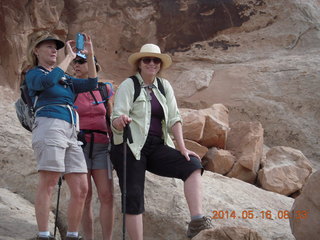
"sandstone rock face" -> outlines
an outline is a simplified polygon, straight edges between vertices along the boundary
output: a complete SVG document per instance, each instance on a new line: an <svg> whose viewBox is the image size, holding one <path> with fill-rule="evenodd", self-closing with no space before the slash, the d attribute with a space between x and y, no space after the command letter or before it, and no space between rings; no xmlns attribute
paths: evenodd
<svg viewBox="0 0 320 240"><path fill-rule="evenodd" d="M320 59L319 54L320 36L318 28L319 24L319 1L273 1L251 1L253 8L250 7L249 1L240 1L249 7L243 13L251 18L240 26L221 31L210 40L199 41L191 45L191 49L185 52L175 53L176 64L175 69L189 69L200 68L204 71L215 69L214 75L209 87L199 91L194 90L194 94L190 97L184 99L183 94L179 89L180 82L174 82L174 86L182 106L196 108L204 108L214 103L222 103L230 110L230 123L236 120L257 121L262 123L265 133L265 141L268 146L284 145L299 149L319 168L319 144L317 130L320 118L317 103L320 98L320 87L318 79L319 72L317 66ZM180 73L172 73L173 82Z"/></svg>
<svg viewBox="0 0 320 240"><path fill-rule="evenodd" d="M266 154L270 149L271 148L265 145L263 146L263 150L261 162L261 168L263 168L266 164Z"/></svg>
<svg viewBox="0 0 320 240"><path fill-rule="evenodd" d="M262 156L263 146L263 129L260 123L256 122L243 122L234 122L230 127L231 129L228 135L227 144L227 148L237 159L233 168L228 174L229 177L234 177L251 183L255 183L257 174Z"/></svg>
<svg viewBox="0 0 320 240"><path fill-rule="evenodd" d="M320 194L318 190L320 182L320 170L311 175L304 187L301 195L296 198L292 207L290 214L291 214L290 223L291 229L293 234L297 240L312 239L318 239L320 235L320 231L319 227L317 227L320 221Z"/></svg>
<svg viewBox="0 0 320 240"><path fill-rule="evenodd" d="M183 120L183 135L185 139L192 140L197 142L201 140L203 136L203 133L205 124L205 120L206 120L204 115L200 115L198 110L195 110L182 108L181 110L180 108L180 113Z"/></svg>
<svg viewBox="0 0 320 240"><path fill-rule="evenodd" d="M11 240L21 240L30 239L36 236L37 231L37 227L35 215L34 206L30 202L23 198L19 195L9 191L9 190L0 187L0 216L1 214L0 223L0 239ZM54 225L54 217L51 213L50 217L49 228L53 233ZM57 235L57 240L61 238L58 233Z"/></svg>
<svg viewBox="0 0 320 240"><path fill-rule="evenodd" d="M206 70L199 68L196 67L191 69L182 71L181 75L177 77L176 81L181 83L176 97L179 98L181 97L186 98L191 97L195 92L196 91L200 91L209 87L211 82L212 82L214 74L214 70Z"/></svg>
<svg viewBox="0 0 320 240"><path fill-rule="evenodd" d="M13 99L14 99L18 96L10 89L6 88L0 86L0 91L4 94L0 96L0 107L0 111L2 116L0 122L0 169L2 173L0 180L0 186L9 189L13 192L18 192L31 202L34 200L34 192L36 187L37 173L35 169L36 166L32 148L31 147L31 134L20 125L16 116ZM27 181L30 185L27 189L24 185ZM21 174L12 174L18 171ZM21 189L23 191L18 191L17 189Z"/></svg>
<svg viewBox="0 0 320 240"><path fill-rule="evenodd" d="M227 149L234 153L237 158L237 162L246 168L253 171L257 171L259 169L260 161L262 156L263 144L263 129L260 123L256 122L257 123L251 122L234 122L230 127L231 129L228 136L227 145Z"/></svg>
<svg viewBox="0 0 320 240"><path fill-rule="evenodd" d="M309 160L303 155L301 151L287 147L273 147L267 152L266 157L266 164L259 173L259 181L261 185L264 189L286 195L289 195L302 188L307 179L307 177L311 174L312 170Z"/></svg>
<svg viewBox="0 0 320 240"><path fill-rule="evenodd" d="M199 114L205 116L205 124L202 137L199 142L200 144L205 146L209 148L212 147L216 147L224 149L226 147L227 133L229 129L228 109L224 105L220 104L215 104L208 108L199 110Z"/></svg>
<svg viewBox="0 0 320 240"><path fill-rule="evenodd" d="M232 168L233 167L236 160L235 156L234 156L228 151L221 149L214 148L210 148L208 152L203 159L204 162L206 162L205 169L214 172L224 175L228 173Z"/></svg>
<svg viewBox="0 0 320 240"><path fill-rule="evenodd" d="M261 237L258 233L249 229L241 227L222 227L212 230L205 230L200 232L197 236L192 239L196 240L261 240L266 239Z"/></svg>
<svg viewBox="0 0 320 240"><path fill-rule="evenodd" d="M212 147L225 148L227 136L227 133L229 129L228 114L228 109L224 105L220 104L214 104L209 108L197 110L183 108L180 110L183 121L183 135L186 140L191 140L196 142L203 146L208 148Z"/></svg>
<svg viewBox="0 0 320 240"><path fill-rule="evenodd" d="M210 172L205 172L202 178L203 182L204 195L203 208L204 214L211 217L214 228L226 227L235 228L245 228L257 233L257 235L267 239L294 239L290 232L288 219L279 219L277 215L281 209L287 209L292 205L293 199L274 193L262 190L252 185L236 179L229 178ZM165 178L148 173L146 183L146 196L145 200L146 206L146 212L144 215L144 222L149 225L145 229L144 239L170 239L185 240L187 226L186 222L190 221L187 205L183 195L183 186L182 181ZM272 211L272 217L266 218L266 210ZM233 210L236 218L231 217ZM114 232L119 232L122 230L118 228ZM250 217L250 213L254 214ZM117 204L120 202L116 200Z"/></svg>

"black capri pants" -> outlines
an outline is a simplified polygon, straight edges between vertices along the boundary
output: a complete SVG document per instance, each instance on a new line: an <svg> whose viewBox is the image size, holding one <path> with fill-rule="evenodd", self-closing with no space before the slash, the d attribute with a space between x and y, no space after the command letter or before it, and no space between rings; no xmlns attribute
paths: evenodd
<svg viewBox="0 0 320 240"><path fill-rule="evenodd" d="M126 200L126 213L136 215L144 212L144 194L145 172L146 170L157 175L168 177L178 178L184 181L197 169L201 169L201 175L203 172L203 168L199 159L193 156L190 156L190 161L187 161L183 155L179 151L164 144L164 141L160 137L149 135L144 146L141 151L141 156L140 160L136 160L129 147L127 149L127 153ZM123 152L123 144L113 145L111 149L111 160L118 176L120 188L123 195L123 161L124 157Z"/></svg>

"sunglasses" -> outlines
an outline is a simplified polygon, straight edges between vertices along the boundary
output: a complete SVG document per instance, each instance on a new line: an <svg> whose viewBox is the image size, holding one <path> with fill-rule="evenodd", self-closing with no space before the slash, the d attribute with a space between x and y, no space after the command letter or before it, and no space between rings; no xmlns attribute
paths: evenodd
<svg viewBox="0 0 320 240"><path fill-rule="evenodd" d="M81 65L87 62L87 60L82 58L78 59L74 59L73 61L73 64L76 64L77 63Z"/></svg>
<svg viewBox="0 0 320 240"><path fill-rule="evenodd" d="M162 62L160 58L144 57L146 58L142 58L142 62L145 64L149 64L152 60L154 64L160 64Z"/></svg>

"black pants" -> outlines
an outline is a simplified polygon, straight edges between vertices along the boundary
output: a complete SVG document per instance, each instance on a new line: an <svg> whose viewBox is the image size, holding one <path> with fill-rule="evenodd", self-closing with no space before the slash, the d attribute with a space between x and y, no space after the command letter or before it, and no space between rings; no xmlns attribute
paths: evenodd
<svg viewBox="0 0 320 240"><path fill-rule="evenodd" d="M126 184L127 188L126 191L127 195L126 202L126 213L131 214L139 214L144 212L144 193L145 171L147 170L157 175L168 177L178 178L184 181L196 170L199 169L203 170L200 160L190 155L190 161L187 161L183 155L179 151L164 144L163 140L159 137L149 135L143 148L141 151L141 160L136 160L129 147L127 149L127 179ZM123 192L123 144L112 146L111 153L111 159L118 176L121 190Z"/></svg>

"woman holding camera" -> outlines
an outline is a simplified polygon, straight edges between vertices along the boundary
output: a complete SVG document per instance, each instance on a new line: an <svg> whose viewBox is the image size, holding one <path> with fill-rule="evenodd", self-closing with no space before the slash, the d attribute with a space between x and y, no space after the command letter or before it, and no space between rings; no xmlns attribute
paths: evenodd
<svg viewBox="0 0 320 240"><path fill-rule="evenodd" d="M26 73L25 80L29 90L29 94L36 103L36 117L32 132L32 145L37 162L37 169L39 173L39 177L35 201L35 209L37 222L39 231L37 239L41 240L48 239L55 239L50 233L48 227L49 216L52 194L58 181L59 177L63 174L69 188L70 194L70 199L67 214L67 218L68 230L66 240L72 240L81 239L78 234L78 230L81 220L85 200L88 188L86 175L87 169L85 160L82 149L77 140L78 117L76 112L73 108L75 94L77 93L89 91L97 87L97 75L94 60L94 55L92 43L90 37L84 33L85 47L82 53L86 54L88 63L88 79L79 79L73 78L65 74L69 65L76 56L75 41L71 40L66 42L66 55L62 62L57 65L57 60L58 50L64 47L64 43L51 33L44 31L38 32L32 38L28 47L28 59L31 69Z"/></svg>

